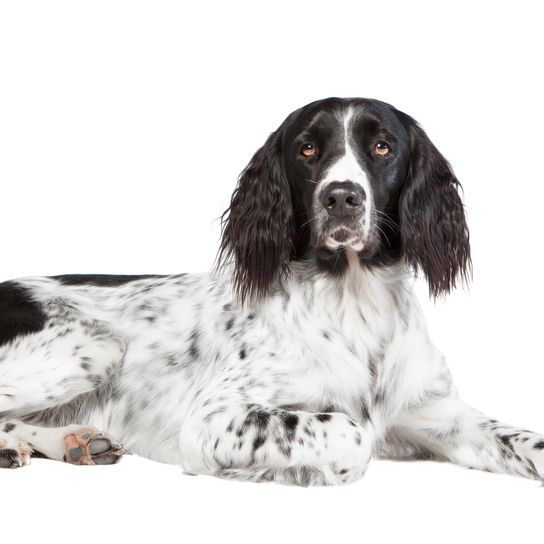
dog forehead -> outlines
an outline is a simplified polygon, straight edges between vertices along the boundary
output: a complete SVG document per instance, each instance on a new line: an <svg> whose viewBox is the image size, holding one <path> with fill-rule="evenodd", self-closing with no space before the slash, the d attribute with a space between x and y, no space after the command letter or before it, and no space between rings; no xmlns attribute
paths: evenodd
<svg viewBox="0 0 544 544"><path fill-rule="evenodd" d="M380 127L395 132L399 129L402 133L402 124L396 114L396 109L387 103L373 99L361 98L342 98L332 97L313 102L291 113L284 122L284 130L283 134L285 143L294 141L298 138L318 134L331 137L338 133L345 133L346 119L349 119L349 133L354 129L360 131L368 128L370 132L376 131L376 123Z"/></svg>
<svg viewBox="0 0 544 544"><path fill-rule="evenodd" d="M343 118L346 110L338 105L314 103L311 108L303 108L293 113L291 118L291 122L287 124L285 135L287 140L292 141L299 137L309 136L317 134L330 135L343 130Z"/></svg>

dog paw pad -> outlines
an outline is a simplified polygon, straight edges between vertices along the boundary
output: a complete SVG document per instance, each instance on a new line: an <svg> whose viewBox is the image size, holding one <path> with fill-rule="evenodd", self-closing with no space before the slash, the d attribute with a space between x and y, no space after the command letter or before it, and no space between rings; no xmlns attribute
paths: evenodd
<svg viewBox="0 0 544 544"><path fill-rule="evenodd" d="M104 434L93 429L84 428L74 433L67 434L64 438L66 448L65 461L72 464L81 465L96 465L113 464L118 462L120 458L125 452L124 448L116 443L109 437Z"/></svg>

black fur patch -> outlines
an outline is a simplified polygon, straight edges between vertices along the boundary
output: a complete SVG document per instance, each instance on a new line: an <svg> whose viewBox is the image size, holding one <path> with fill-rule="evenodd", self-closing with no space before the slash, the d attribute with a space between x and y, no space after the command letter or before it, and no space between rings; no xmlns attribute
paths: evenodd
<svg viewBox="0 0 544 544"><path fill-rule="evenodd" d="M166 276L150 274L146 275L120 275L98 274L71 274L67 275L50 276L54 279L65 285L90 285L106 287L114 287L126 284L127 283L139 280L155 278L161 278Z"/></svg>
<svg viewBox="0 0 544 544"><path fill-rule="evenodd" d="M0 284L0 345L6 344L17 337L41 331L43 329L46 319L40 304L32 300L30 290L19 284L15 281L8 281Z"/></svg>

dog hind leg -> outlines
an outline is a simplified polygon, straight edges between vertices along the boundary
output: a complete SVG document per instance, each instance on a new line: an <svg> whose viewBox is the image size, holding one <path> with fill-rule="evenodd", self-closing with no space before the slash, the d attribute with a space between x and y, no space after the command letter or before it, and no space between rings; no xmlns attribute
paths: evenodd
<svg viewBox="0 0 544 544"><path fill-rule="evenodd" d="M126 341L112 332L106 323L90 318L68 306L57 303L60 308L56 315L50 316L40 331L22 335L0 346L0 467L16 467L28 464L33 449L52 459L63 459L75 464L104 464L116 462L123 451L114 441L88 426L72 425L65 427L48 427L47 410L59 407L85 394L95 391L103 385L114 383L126 350ZM25 417L43 411L45 417L40 419L45 428L21 422Z"/></svg>
<svg viewBox="0 0 544 544"><path fill-rule="evenodd" d="M126 343L124 339L116 335L102 322L90 319L74 311L69 320L65 319L50 320L42 331L20 337L0 347L0 415L23 416L33 412L61 405L84 393L90 392L114 377L122 362L126 349Z"/></svg>

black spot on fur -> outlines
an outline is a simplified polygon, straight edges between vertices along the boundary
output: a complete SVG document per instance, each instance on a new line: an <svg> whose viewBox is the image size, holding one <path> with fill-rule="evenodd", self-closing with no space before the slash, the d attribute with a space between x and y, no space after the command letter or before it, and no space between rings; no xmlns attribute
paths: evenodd
<svg viewBox="0 0 544 544"><path fill-rule="evenodd" d="M361 399L361 405L360 403L361 408L361 412L362 420L365 421L370 420L370 413L369 411L367 402L363 399Z"/></svg>
<svg viewBox="0 0 544 544"><path fill-rule="evenodd" d="M536 478L537 477L539 476L538 473L534 464L531 460L527 459L526 460L526 468L528 472L531 476Z"/></svg>
<svg viewBox="0 0 544 544"><path fill-rule="evenodd" d="M293 441L295 437L296 431L297 425L298 427L299 418L296 414L289 413L282 415L282 419L286 432L286 437L289 442Z"/></svg>
<svg viewBox="0 0 544 544"><path fill-rule="evenodd" d="M23 286L14 281L8 281L0 284L0 345L5 344L20 336L38 332L44 328L46 317L43 312L40 304L32 300L31 291Z"/></svg>
<svg viewBox="0 0 544 544"><path fill-rule="evenodd" d="M7 423L4 425L3 432L8 433L12 431L16 426L16 425L10 422L11 423Z"/></svg>
<svg viewBox="0 0 544 544"><path fill-rule="evenodd" d="M284 437L278 437L276 440L276 444L281 453L287 458L290 458L292 450L292 448L289 444L285 439Z"/></svg>
<svg viewBox="0 0 544 544"><path fill-rule="evenodd" d="M270 420L270 413L264 410L258 409L253 409L249 411L249 412L244 423L247 426L254 425L260 430L264 430L268 427Z"/></svg>
<svg viewBox="0 0 544 544"><path fill-rule="evenodd" d="M515 453L513 445L511 442L511 435L499 435L498 438L502 446L498 449L503 457L508 459L512 459Z"/></svg>
<svg viewBox="0 0 544 544"><path fill-rule="evenodd" d="M534 449L535 449L539 450L544 449L544 441L540 441L534 444Z"/></svg>
<svg viewBox="0 0 544 544"><path fill-rule="evenodd" d="M253 446L253 451L257 450L258 449L263 446L266 441L266 439L264 435L260 434L254 439Z"/></svg>
<svg viewBox="0 0 544 544"><path fill-rule="evenodd" d="M374 404L378 405L380 404L384 404L386 399L386 394L384 388L380 388L375 391L375 392L373 400Z"/></svg>
<svg viewBox="0 0 544 544"><path fill-rule="evenodd" d="M316 419L322 423L327 422L331 419L332 416L330 414L326 413L321 413L316 415Z"/></svg>
<svg viewBox="0 0 544 544"><path fill-rule="evenodd" d="M199 358L199 350L198 345L199 335L198 331L194 330L190 337L189 355L193 361Z"/></svg>
<svg viewBox="0 0 544 544"><path fill-rule="evenodd" d="M511 445L510 441L512 437L509 435L503 435L499 436L500 439L503 444L509 447L511 447Z"/></svg>

